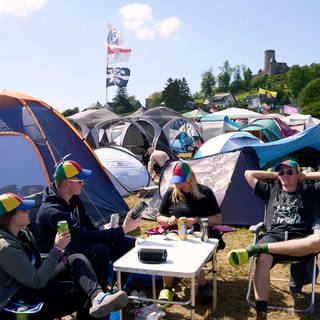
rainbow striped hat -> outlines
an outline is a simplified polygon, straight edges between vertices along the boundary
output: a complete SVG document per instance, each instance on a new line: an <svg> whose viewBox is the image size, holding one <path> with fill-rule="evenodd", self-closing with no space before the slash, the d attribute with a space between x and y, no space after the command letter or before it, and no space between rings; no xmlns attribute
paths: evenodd
<svg viewBox="0 0 320 320"><path fill-rule="evenodd" d="M35 205L35 201L33 200L28 200L20 198L20 197L13 193L5 193L0 195L0 215L1 215L5 214L14 210L31 210Z"/></svg>
<svg viewBox="0 0 320 320"><path fill-rule="evenodd" d="M298 163L298 162L289 159L289 160L282 161L281 163L276 164L275 169L275 171L279 171L281 166L285 165L286 166L294 168L296 168L297 172L300 172L300 167Z"/></svg>
<svg viewBox="0 0 320 320"><path fill-rule="evenodd" d="M56 180L57 180L78 179L83 180L87 178L91 175L92 171L92 170L87 169L83 169L78 163L72 160L68 160L60 163L56 168L54 176Z"/></svg>
<svg viewBox="0 0 320 320"><path fill-rule="evenodd" d="M173 169L172 176L170 180L170 183L183 183L187 180L188 174L189 174L191 169L188 163L183 161L180 161L176 163Z"/></svg>

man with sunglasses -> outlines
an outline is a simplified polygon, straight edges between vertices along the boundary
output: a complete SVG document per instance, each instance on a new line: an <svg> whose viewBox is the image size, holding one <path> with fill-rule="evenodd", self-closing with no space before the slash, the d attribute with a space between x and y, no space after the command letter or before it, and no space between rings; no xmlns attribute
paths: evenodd
<svg viewBox="0 0 320 320"><path fill-rule="evenodd" d="M235 266L240 265L245 260L238 255L242 253L248 257L256 253L260 253L257 259L256 266L254 284L254 290L256 302L257 316L257 320L263 320L267 319L267 309L270 286L270 270L274 264L281 259L282 255L289 255L291 252L280 252L267 253L268 244L273 243L280 242L285 240L301 238L310 235L315 219L315 215L314 208L320 196L320 183L312 183L304 180L320 180L320 172L301 173L299 164L293 160L286 160L275 165L274 172L267 171L245 170L245 178L254 191L256 195L263 199L266 204L266 222L267 230L263 237L259 240L258 244L249 246L248 249L233 250L228 255L230 263ZM254 249L259 247L259 251Z"/></svg>
<svg viewBox="0 0 320 320"><path fill-rule="evenodd" d="M48 252L52 246L57 230L57 225L58 221L67 221L71 236L71 241L66 250L67 254L78 253L82 253L89 259L94 268L100 283L106 290L109 261L112 261L120 257L134 247L135 243L135 238L125 236L125 234L137 228L142 218L131 219L131 212L128 213L121 227L107 229L106 226L98 226L90 216L86 214L86 210L79 196L85 184L85 180L91 175L91 170L82 168L78 163L72 160L68 160L60 163L56 168L54 176L55 181L45 188L42 203L37 214L35 236L38 247L43 252Z"/></svg>

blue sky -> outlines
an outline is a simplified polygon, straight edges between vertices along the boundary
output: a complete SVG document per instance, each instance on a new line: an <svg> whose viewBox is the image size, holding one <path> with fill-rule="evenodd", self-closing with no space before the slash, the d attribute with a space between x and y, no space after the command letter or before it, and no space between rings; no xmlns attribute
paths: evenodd
<svg viewBox="0 0 320 320"><path fill-rule="evenodd" d="M163 90L169 77L175 79L185 77L192 93L200 90L201 74L211 68L216 76L224 61L229 60L231 66L244 65L256 73L263 67L265 49L276 49L276 61L285 62L290 66L294 64L307 65L320 62L319 20L320 0L220 0L171 0L138 2L101 0L0 0L0 37L1 41L0 60L0 89L9 89L24 92L41 99L60 111L77 106L81 110L97 100L105 104L106 96L106 67L107 59L106 48L107 26L110 21L123 35L123 47L132 49L130 60L112 66L131 68L131 74L127 89L128 95L135 95L143 105L146 97L154 92ZM108 102L114 97L116 87L108 87Z"/></svg>

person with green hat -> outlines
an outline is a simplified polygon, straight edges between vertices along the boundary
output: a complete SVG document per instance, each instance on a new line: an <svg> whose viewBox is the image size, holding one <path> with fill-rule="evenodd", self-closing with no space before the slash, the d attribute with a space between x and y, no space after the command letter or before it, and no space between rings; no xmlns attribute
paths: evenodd
<svg viewBox="0 0 320 320"><path fill-rule="evenodd" d="M35 204L35 200L26 200L13 193L0 194L0 318L8 320L15 319L15 315L3 310L9 301L22 302L31 305L43 302L43 307L36 313L29 316L30 319L48 320L59 317L65 316L77 311L79 320L85 320L104 317L114 310L122 308L127 304L128 299L126 293L121 291L112 295L103 291L89 261L82 254L75 254L68 257L63 256L64 250L70 242L71 238L69 230L56 234L53 244L46 258L42 260L34 242L33 237L27 227L30 223L29 213Z"/></svg>
<svg viewBox="0 0 320 320"><path fill-rule="evenodd" d="M228 254L230 264L237 267L247 261L249 257L255 254L259 254L257 258L254 281L254 289L256 304L257 316L257 320L263 320L267 319L268 300L270 288L270 270L279 260L283 260L283 255L290 255L292 251L270 251L268 248L275 246L282 241L291 239L304 238L310 235L315 218L315 205L320 195L320 182L311 183L304 180L320 180L320 172L314 172L302 173L298 162L292 159L288 159L276 164L273 171L245 170L245 177L248 183L254 191L255 195L259 196L266 203L266 221L267 231L256 245L251 245L246 249L241 249L231 250Z"/></svg>

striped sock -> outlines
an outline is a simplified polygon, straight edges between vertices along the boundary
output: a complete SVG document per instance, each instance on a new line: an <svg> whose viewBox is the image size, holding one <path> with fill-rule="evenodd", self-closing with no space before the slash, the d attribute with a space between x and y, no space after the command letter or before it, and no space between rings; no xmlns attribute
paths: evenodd
<svg viewBox="0 0 320 320"><path fill-rule="evenodd" d="M268 244L266 243L262 244L252 244L247 247L247 249L249 257L253 256L255 254L263 253L268 252Z"/></svg>

